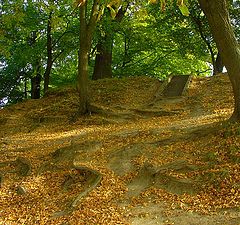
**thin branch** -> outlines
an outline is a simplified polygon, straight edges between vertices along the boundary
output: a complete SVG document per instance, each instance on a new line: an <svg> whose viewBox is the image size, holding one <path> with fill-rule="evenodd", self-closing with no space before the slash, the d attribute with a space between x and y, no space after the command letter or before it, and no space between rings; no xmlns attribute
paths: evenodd
<svg viewBox="0 0 240 225"><path fill-rule="evenodd" d="M73 33L76 34L72 31L67 31L67 30L63 32L61 36L60 34L60 37L53 43L53 47L55 47L64 36L69 33Z"/></svg>
<svg viewBox="0 0 240 225"><path fill-rule="evenodd" d="M92 36L97 22L98 13L100 0L94 0L94 2L92 8L90 17L89 22L87 27L88 35L88 36Z"/></svg>
<svg viewBox="0 0 240 225"><path fill-rule="evenodd" d="M54 63L59 56L64 52L64 49L62 50L53 58L52 63Z"/></svg>
<svg viewBox="0 0 240 225"><path fill-rule="evenodd" d="M213 66L214 69L215 67L215 59L213 49L210 42L208 41L206 36L204 34L202 27L202 23L199 18L193 17L195 16L190 15L192 19L195 23L197 26L201 37L203 41L204 41L208 48L210 52L211 57Z"/></svg>

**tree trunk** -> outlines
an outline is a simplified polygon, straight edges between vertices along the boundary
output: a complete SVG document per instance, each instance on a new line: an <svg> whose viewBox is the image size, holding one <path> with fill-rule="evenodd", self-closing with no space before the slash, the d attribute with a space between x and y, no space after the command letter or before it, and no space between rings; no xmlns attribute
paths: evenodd
<svg viewBox="0 0 240 225"><path fill-rule="evenodd" d="M219 52L218 52L215 63L215 67L214 70L213 75L215 75L219 73L222 73L223 72L223 68L224 66L222 60L222 59Z"/></svg>
<svg viewBox="0 0 240 225"><path fill-rule="evenodd" d="M95 0L91 3L92 7L91 12L87 17L87 10L88 2L87 0L85 1L80 1L79 8L79 20L80 24L79 45L78 65L77 84L77 88L79 95L79 109L78 113L81 114L85 114L89 112L89 105L90 107L89 98L89 93L88 88L89 90L88 77L88 56L90 51L93 34L95 30L99 11L100 1L101 0Z"/></svg>
<svg viewBox="0 0 240 225"><path fill-rule="evenodd" d="M211 30L224 64L228 72L229 77L232 84L235 103L234 107L234 111L232 115L231 119L235 121L240 121L240 49L235 35L232 27L228 11L227 0L199 0L201 6L208 20Z"/></svg>
<svg viewBox="0 0 240 225"><path fill-rule="evenodd" d="M39 99L41 95L41 85L40 87L41 83L41 78L40 69L40 65L37 65L36 70L36 74L35 76L31 78L31 98L34 99Z"/></svg>
<svg viewBox="0 0 240 225"><path fill-rule="evenodd" d="M25 76L24 81L24 98L27 99L28 95L27 96L27 92L28 94L27 85L28 80Z"/></svg>
<svg viewBox="0 0 240 225"><path fill-rule="evenodd" d="M106 78L112 78L113 74L112 73L112 51L113 47L114 33L119 29L118 25L122 20L127 9L129 5L129 1L125 6L121 6L115 18L111 22L110 26L111 30L109 28L104 31L105 35L98 40L97 49L97 54L95 59L95 63L94 70L92 78L94 80ZM111 14L110 9L107 15L109 17L111 17Z"/></svg>
<svg viewBox="0 0 240 225"><path fill-rule="evenodd" d="M89 109L89 94L88 85L89 87L88 80L88 51L86 48L82 47L79 53L78 73L77 87L79 95L79 112L80 114L84 114L88 113ZM84 46L84 41L82 41L80 45L83 46Z"/></svg>
<svg viewBox="0 0 240 225"><path fill-rule="evenodd" d="M92 78L94 80L106 78L112 78L112 51L113 39L111 34L106 34L104 38L98 42L97 47L97 52L95 62L94 70Z"/></svg>
<svg viewBox="0 0 240 225"><path fill-rule="evenodd" d="M52 12L50 12L48 20L47 29L47 64L46 69L44 73L44 95L47 91L49 86L50 75L52 67L53 62L52 47L52 37L51 33L52 29L51 23L52 17Z"/></svg>
<svg viewBox="0 0 240 225"><path fill-rule="evenodd" d="M86 1L85 4L81 5L79 8L79 18L80 24L79 45L78 66L77 87L77 88L79 96L79 114L84 114L88 113L89 109L89 105L88 76L88 55L90 48L89 39L87 30L88 28L86 19L87 3Z"/></svg>
<svg viewBox="0 0 240 225"><path fill-rule="evenodd" d="M39 58L38 60L37 58L34 64L33 62L33 66L32 64L34 70L33 71L33 77L31 77L31 98L34 99L39 99L41 95L41 79L42 79L40 71L41 67ZM35 45L37 37L37 31L33 31L29 39L29 44L31 47Z"/></svg>
<svg viewBox="0 0 240 225"><path fill-rule="evenodd" d="M51 71L52 67L52 63L48 62L47 65L46 69L44 73L44 94L48 91L50 78Z"/></svg>

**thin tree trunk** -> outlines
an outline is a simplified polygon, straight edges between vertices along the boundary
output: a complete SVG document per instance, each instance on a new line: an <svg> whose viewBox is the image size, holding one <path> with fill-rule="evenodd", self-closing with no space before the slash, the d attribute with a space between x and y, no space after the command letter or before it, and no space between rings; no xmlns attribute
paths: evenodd
<svg viewBox="0 0 240 225"><path fill-rule="evenodd" d="M121 68L124 69L124 68L130 61L128 55L129 55L128 51L129 53L129 39L128 39L126 34L124 34L124 56Z"/></svg>
<svg viewBox="0 0 240 225"><path fill-rule="evenodd" d="M80 48L79 46L78 66L77 87L79 95L79 112L80 114L84 114L88 113L89 108L89 104L88 77L88 54L89 50L88 45L87 29L86 18L87 3L85 3L85 5L79 7L79 11L80 29L79 40Z"/></svg>
<svg viewBox="0 0 240 225"><path fill-rule="evenodd" d="M46 69L44 73L44 95L48 90L50 78L50 75L52 67L53 61L52 44L52 37L51 33L52 29L51 23L52 17L52 12L50 12L48 20L47 29L47 64Z"/></svg>
<svg viewBox="0 0 240 225"><path fill-rule="evenodd" d="M25 76L24 81L24 97L26 100L28 96L27 95L28 90L27 89L27 84L28 80Z"/></svg>
<svg viewBox="0 0 240 225"><path fill-rule="evenodd" d="M40 60L36 58L35 65L33 65L33 76L31 78L31 98L34 99L39 99L41 95L41 78L42 80L41 74L41 70L40 72L41 67ZM35 45L37 36L37 31L33 31L31 34L29 42L29 44L31 47Z"/></svg>
<svg viewBox="0 0 240 225"><path fill-rule="evenodd" d="M31 78L31 98L34 99L39 99L41 95L41 78L42 78L40 73L40 69L41 67L39 63L36 67L36 74L35 76Z"/></svg>
<svg viewBox="0 0 240 225"><path fill-rule="evenodd" d="M228 72L230 80L232 84L235 103L234 107L234 111L232 115L231 119L235 121L240 121L240 48L238 44L237 40L232 27L228 11L228 4L226 0L199 0L202 9L207 17L211 30L224 64Z"/></svg>
<svg viewBox="0 0 240 225"><path fill-rule="evenodd" d="M205 43L206 44L208 49L210 53L213 69L213 74L215 74L216 68L216 63L215 56L211 43L208 39L204 33L203 26L201 19L197 17L191 16L192 20L194 21L198 28L199 33L202 39Z"/></svg>

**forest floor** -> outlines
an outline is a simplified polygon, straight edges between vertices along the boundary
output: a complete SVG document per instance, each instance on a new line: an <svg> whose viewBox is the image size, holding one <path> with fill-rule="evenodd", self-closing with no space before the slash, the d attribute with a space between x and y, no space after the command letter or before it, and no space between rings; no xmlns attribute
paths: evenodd
<svg viewBox="0 0 240 225"><path fill-rule="evenodd" d="M55 224L64 225L126 224L143 225L157 224L196 225L240 225L240 125L226 122L232 113L233 101L229 79L226 73L207 78L192 78L186 93L180 97L163 98L159 94L164 84L155 79L143 77L95 81L91 83L91 95L95 113L80 117L75 116L78 100L76 92L71 87L49 92L48 96L38 100L29 100L0 110L0 224L9 225Z"/></svg>

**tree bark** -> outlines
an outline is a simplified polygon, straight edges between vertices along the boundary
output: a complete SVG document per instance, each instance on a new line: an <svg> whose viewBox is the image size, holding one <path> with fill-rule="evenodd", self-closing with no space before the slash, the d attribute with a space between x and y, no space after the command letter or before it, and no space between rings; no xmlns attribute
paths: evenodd
<svg viewBox="0 0 240 225"><path fill-rule="evenodd" d="M78 113L81 114L85 114L89 112L90 101L89 98L89 93L88 88L89 90L88 77L88 57L90 50L94 31L96 27L97 19L99 10L99 6L100 0L94 0L92 4L91 14L90 15L88 20L87 14L87 10L88 2L87 0L80 2L79 9L80 32L79 37L79 47L78 64L77 87L77 88L79 95L79 109Z"/></svg>
<svg viewBox="0 0 240 225"><path fill-rule="evenodd" d="M119 9L117 14L115 18L111 22L111 26L112 30L110 32L109 29L105 30L105 35L98 40L97 49L97 54L95 59L95 63L94 70L92 78L94 80L106 78L112 78L113 75L112 70L112 54L113 44L114 34L117 30L118 29L115 25L119 24L122 20L127 9L129 5L129 3L125 3L127 4L125 7L123 6ZM111 17L110 13L109 11L107 16Z"/></svg>
<svg viewBox="0 0 240 225"><path fill-rule="evenodd" d="M24 97L26 100L28 96L27 93L28 93L27 86L28 80L25 76L24 81Z"/></svg>
<svg viewBox="0 0 240 225"><path fill-rule="evenodd" d="M213 75L220 73L224 72L223 71L223 67L224 67L220 53L218 52L215 63L215 67L214 70Z"/></svg>
<svg viewBox="0 0 240 225"><path fill-rule="evenodd" d="M41 79L42 79L40 71L41 68L40 59L36 59L35 63L32 64L34 70L33 71L33 76L31 78L31 98L34 99L39 99L41 95ZM33 31L31 34L31 36L29 38L29 44L32 48L35 45L37 37L37 31Z"/></svg>
<svg viewBox="0 0 240 225"><path fill-rule="evenodd" d="M211 30L224 64L228 72L229 77L233 88L234 100L235 104L234 105L234 111L231 117L231 120L240 121L240 48L238 44L237 40L232 27L228 11L227 0L199 0L200 5L204 12L208 20Z"/></svg>
<svg viewBox="0 0 240 225"><path fill-rule="evenodd" d="M39 63L36 67L36 74L35 76L31 78L31 98L34 99L39 99L41 95L41 77L42 79L40 72L40 66Z"/></svg>
<svg viewBox="0 0 240 225"><path fill-rule="evenodd" d="M77 87L79 95L79 113L82 114L86 114L88 111L89 102L88 95L88 59L87 34L86 13L86 9L87 5L85 2L85 5L79 7L79 14L80 26L79 45L80 43L79 50L80 48L79 52L78 61L79 59L78 66L78 72Z"/></svg>
<svg viewBox="0 0 240 225"><path fill-rule="evenodd" d="M110 34L106 34L104 38L98 42L97 47L97 54L96 54L94 70L92 78L94 80L106 78L112 78L112 48L113 42L112 35Z"/></svg>
<svg viewBox="0 0 240 225"><path fill-rule="evenodd" d="M52 29L51 23L52 17L52 12L50 12L47 25L47 64L46 69L44 73L44 95L48 90L50 78L50 75L52 67L53 61L52 44L52 33L51 35Z"/></svg>
<svg viewBox="0 0 240 225"><path fill-rule="evenodd" d="M88 85L89 87L88 80L88 50L85 48L83 46L79 52L78 74L77 87L79 95L79 112L80 114L84 114L88 113L89 109L89 90ZM83 41L82 40L80 45L84 45L85 42Z"/></svg>

